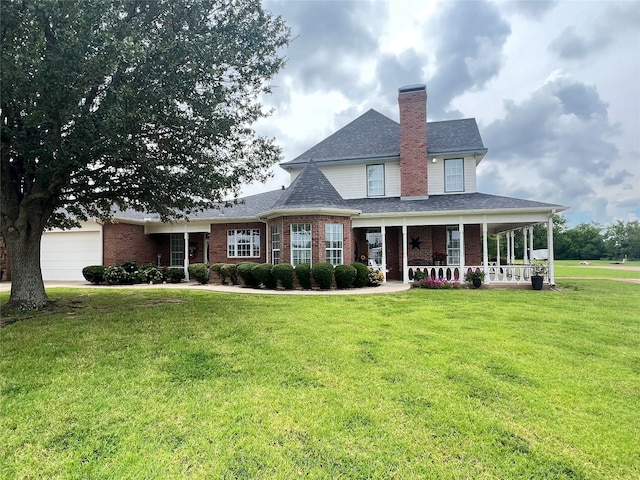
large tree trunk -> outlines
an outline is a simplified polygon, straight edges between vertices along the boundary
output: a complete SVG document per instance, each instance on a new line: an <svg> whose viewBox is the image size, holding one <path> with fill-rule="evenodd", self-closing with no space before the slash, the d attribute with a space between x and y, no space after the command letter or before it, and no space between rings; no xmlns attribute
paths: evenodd
<svg viewBox="0 0 640 480"><path fill-rule="evenodd" d="M14 228L10 228L5 231L5 241L11 261L12 282L10 299L5 307L11 309L30 310L43 308L50 302L45 290L41 271L40 258L40 249L43 230L30 225L26 232L21 232Z"/></svg>

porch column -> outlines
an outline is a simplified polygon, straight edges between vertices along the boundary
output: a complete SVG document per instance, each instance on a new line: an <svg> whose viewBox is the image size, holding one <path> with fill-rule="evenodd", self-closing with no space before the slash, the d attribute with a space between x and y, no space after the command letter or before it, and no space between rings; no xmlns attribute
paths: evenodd
<svg viewBox="0 0 640 480"><path fill-rule="evenodd" d="M523 234L523 264L526 264L525 265L529 263L528 254L528 245L527 241L528 227L524 227L522 230Z"/></svg>
<svg viewBox="0 0 640 480"><path fill-rule="evenodd" d="M529 230L529 241L530 255L530 259L531 263L533 263L535 259L534 258L534 240L533 242L534 236L534 227L530 225Z"/></svg>
<svg viewBox="0 0 640 480"><path fill-rule="evenodd" d="M184 232L184 268L185 278L188 282L189 278L188 270L189 260L189 234L188 232Z"/></svg>
<svg viewBox="0 0 640 480"><path fill-rule="evenodd" d="M382 271L384 278L383 283L386 282L387 278L386 272L387 272L386 249L386 228L383 221L383 223L381 226L382 248Z"/></svg>
<svg viewBox="0 0 640 480"><path fill-rule="evenodd" d="M549 285L555 285L554 266L554 255L553 232L553 214L556 212L552 212L549 216L547 224L547 237L548 259L548 269Z"/></svg>
<svg viewBox="0 0 640 480"><path fill-rule="evenodd" d="M465 255L464 242L464 223L460 222L459 224L460 246L460 267L464 267L466 263ZM463 272L461 272L461 276L463 279L464 275Z"/></svg>
<svg viewBox="0 0 640 480"><path fill-rule="evenodd" d="M501 263L500 244L500 233L496 233L496 265L499 267Z"/></svg>
<svg viewBox="0 0 640 480"><path fill-rule="evenodd" d="M511 259L510 263L514 265L516 260L515 243L515 231L512 230L510 233L511 251Z"/></svg>
<svg viewBox="0 0 640 480"><path fill-rule="evenodd" d="M488 254L488 229L487 227L486 216L483 220L482 228L483 230L483 270L485 274L485 283L489 282Z"/></svg>
<svg viewBox="0 0 640 480"><path fill-rule="evenodd" d="M507 265L511 264L511 231L507 231L506 234L506 263Z"/></svg>
<svg viewBox="0 0 640 480"><path fill-rule="evenodd" d="M402 227L402 238L403 270L403 283L409 283L408 260L407 239L407 229L406 220L404 220Z"/></svg>

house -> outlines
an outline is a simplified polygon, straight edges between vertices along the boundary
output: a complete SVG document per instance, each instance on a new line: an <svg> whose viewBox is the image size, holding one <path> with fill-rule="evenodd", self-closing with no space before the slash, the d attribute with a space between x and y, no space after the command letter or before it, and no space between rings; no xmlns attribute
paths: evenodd
<svg viewBox="0 0 640 480"><path fill-rule="evenodd" d="M373 110L368 111L297 157L280 165L291 177L290 187L244 198L241 204L197 213L187 222L163 223L156 217L134 212L119 213L111 223L87 222L77 230L46 232L42 244L42 267L45 280L82 279L81 268L90 264L116 264L132 260L186 268L187 263L248 261L293 264L327 262L338 264L360 260L379 265L388 280L409 281L418 269L449 278L462 278L469 268L485 270L485 283L517 283L528 281L533 254L533 225L546 224L548 233L549 282L554 283L552 214L565 210L564 206L480 193L476 187L476 168L487 153L474 118L427 123L427 94L425 84L404 86L398 90L399 123ZM490 258L487 238L490 233L506 244L507 257ZM521 258L515 259L514 233L517 229L524 232L525 249Z"/></svg>

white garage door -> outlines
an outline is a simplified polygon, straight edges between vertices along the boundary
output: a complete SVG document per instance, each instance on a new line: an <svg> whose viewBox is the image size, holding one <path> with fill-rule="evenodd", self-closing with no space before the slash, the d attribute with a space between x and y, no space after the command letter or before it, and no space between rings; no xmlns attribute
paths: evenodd
<svg viewBox="0 0 640 480"><path fill-rule="evenodd" d="M99 231L66 231L62 232L47 232L43 234L41 246L41 262L43 278L45 281L50 280L84 280L82 269L87 265L102 265L101 235Z"/></svg>

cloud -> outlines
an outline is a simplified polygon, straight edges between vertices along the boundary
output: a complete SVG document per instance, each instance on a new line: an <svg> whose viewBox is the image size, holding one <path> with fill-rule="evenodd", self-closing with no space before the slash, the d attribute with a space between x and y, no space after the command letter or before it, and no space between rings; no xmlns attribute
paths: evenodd
<svg viewBox="0 0 640 480"><path fill-rule="evenodd" d="M428 83L430 92L430 118L450 117L451 112L446 112L452 99L468 90L481 88L500 71L503 60L503 47L511 32L509 24L503 19L495 4L484 1L473 2L451 2L444 5L440 14L430 22L430 26L425 33L431 35L435 35L436 46L435 50L436 66L437 70Z"/></svg>
<svg viewBox="0 0 640 480"><path fill-rule="evenodd" d="M397 93L399 88L407 84L423 82L425 77L425 70L428 62L426 56L419 54L415 49L411 48L397 55L392 53L386 53L381 55L378 59L376 70L376 78L379 83L379 89L387 103L397 111Z"/></svg>
<svg viewBox="0 0 640 480"><path fill-rule="evenodd" d="M512 12L523 16L528 19L532 18L538 20L540 19L558 3L553 0L522 0L518 1L508 1L500 5L506 12Z"/></svg>

